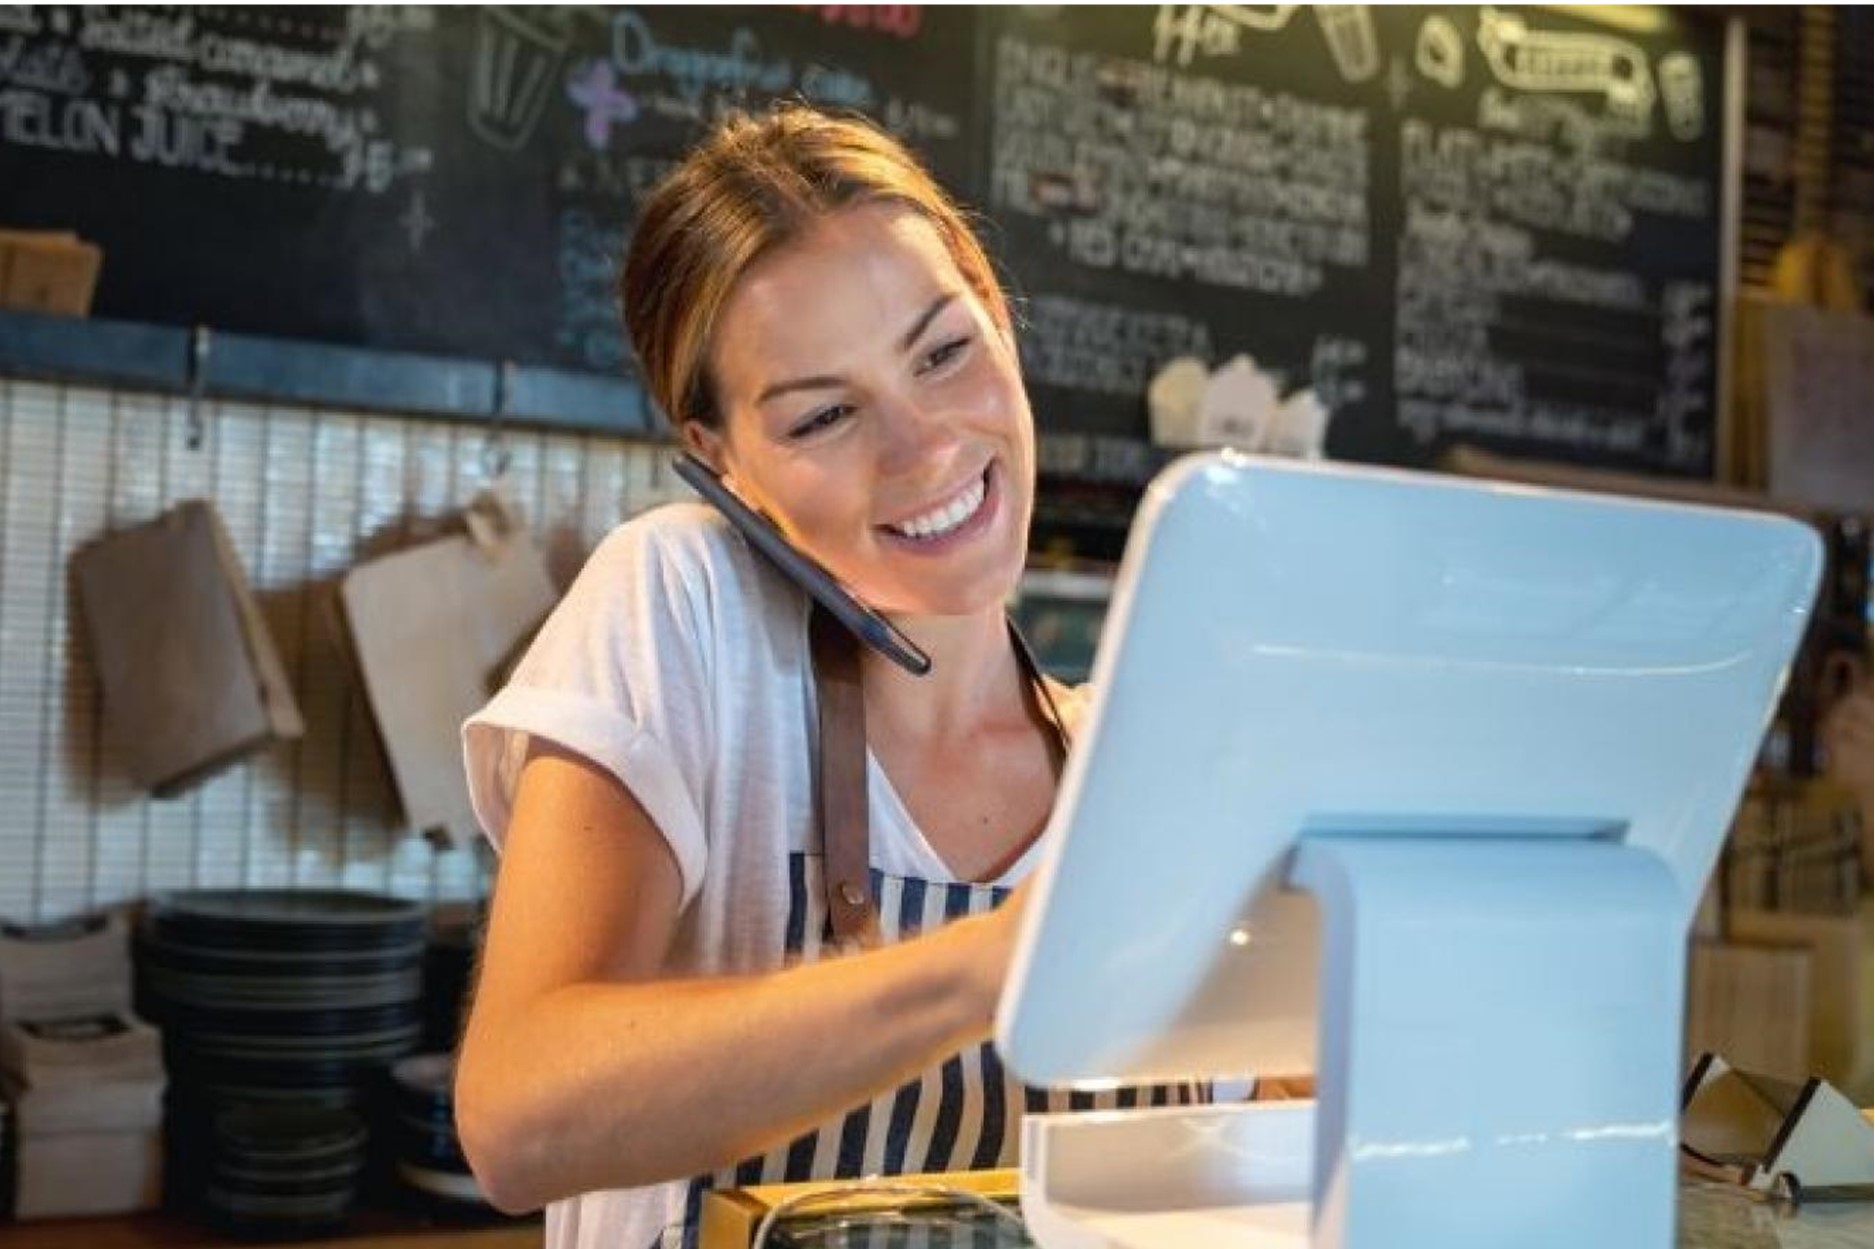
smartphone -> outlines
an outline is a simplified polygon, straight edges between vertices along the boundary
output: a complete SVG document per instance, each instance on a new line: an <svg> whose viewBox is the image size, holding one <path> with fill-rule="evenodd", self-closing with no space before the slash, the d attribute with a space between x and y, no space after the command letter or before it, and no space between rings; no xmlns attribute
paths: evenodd
<svg viewBox="0 0 1875 1249"><path fill-rule="evenodd" d="M672 470L729 519L755 548L863 642L914 675L925 676L931 669L930 658L882 615L860 603L822 566L791 543L772 522L737 497L708 465L690 453L679 453L672 459Z"/></svg>

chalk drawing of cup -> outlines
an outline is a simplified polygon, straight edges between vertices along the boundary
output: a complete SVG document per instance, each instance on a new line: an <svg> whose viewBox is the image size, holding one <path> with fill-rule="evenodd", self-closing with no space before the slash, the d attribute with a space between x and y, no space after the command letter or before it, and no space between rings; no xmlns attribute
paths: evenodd
<svg viewBox="0 0 1875 1249"><path fill-rule="evenodd" d="M1315 11L1338 70L1346 82L1359 82L1371 78L1379 70L1380 60L1377 36L1369 6L1360 4L1324 4L1315 6Z"/></svg>
<svg viewBox="0 0 1875 1249"><path fill-rule="evenodd" d="M476 134L495 147L513 151L527 142L538 122L569 41L565 29L528 11L509 7L491 6L481 10L469 82L468 121Z"/></svg>
<svg viewBox="0 0 1875 1249"><path fill-rule="evenodd" d="M1657 73L1669 128L1675 137L1683 141L1696 140L1704 134L1703 85L1699 64L1693 56L1684 52L1674 52L1660 60Z"/></svg>

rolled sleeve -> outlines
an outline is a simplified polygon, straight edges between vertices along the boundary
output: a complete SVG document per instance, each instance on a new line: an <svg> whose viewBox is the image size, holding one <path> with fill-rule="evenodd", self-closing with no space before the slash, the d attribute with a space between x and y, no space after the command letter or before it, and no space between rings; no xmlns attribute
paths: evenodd
<svg viewBox="0 0 1875 1249"><path fill-rule="evenodd" d="M531 739L538 738L589 760L617 779L643 808L674 853L682 881L683 904L688 905L701 886L707 854L702 818L674 754L652 735L599 702L563 691L509 686L463 726L463 747L471 800L478 822L497 850L502 848L512 813L515 792Z"/></svg>

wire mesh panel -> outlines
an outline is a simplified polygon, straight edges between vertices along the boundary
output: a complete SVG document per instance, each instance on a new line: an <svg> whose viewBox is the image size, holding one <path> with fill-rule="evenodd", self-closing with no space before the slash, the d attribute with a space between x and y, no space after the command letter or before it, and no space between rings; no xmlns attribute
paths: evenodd
<svg viewBox="0 0 1875 1249"><path fill-rule="evenodd" d="M344 640L337 596L338 579L354 563L440 531L483 485L496 462L485 430L464 424L238 402L191 403L185 398L17 380L0 380L0 860L0 920L48 921L166 889L244 887L368 889L432 902L485 894L489 867L479 848L439 849L399 827L396 801L364 694ZM302 740L275 744L172 800L153 800L132 785L103 732L99 692L70 590L68 560L79 546L113 529L139 524L192 497L214 502L279 649L307 725ZM508 483L562 585L601 537L627 515L679 494L657 465L660 448L607 437L509 429L500 434Z"/></svg>

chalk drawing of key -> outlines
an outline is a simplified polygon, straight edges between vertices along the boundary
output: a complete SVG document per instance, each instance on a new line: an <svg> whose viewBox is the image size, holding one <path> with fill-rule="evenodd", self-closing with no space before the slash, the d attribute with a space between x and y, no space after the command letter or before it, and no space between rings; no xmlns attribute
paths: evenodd
<svg viewBox="0 0 1875 1249"><path fill-rule="evenodd" d="M469 82L468 121L476 134L493 146L511 151L527 143L539 119L569 42L565 30L521 9L492 5L481 10Z"/></svg>
<svg viewBox="0 0 1875 1249"><path fill-rule="evenodd" d="M1530 30L1521 16L1485 6L1479 15L1478 44L1493 75L1505 86L1533 92L1578 92L1603 95L1609 114L1629 123L1648 123L1656 95L1645 56L1638 47L1623 40L1604 35Z"/></svg>
<svg viewBox="0 0 1875 1249"><path fill-rule="evenodd" d="M1703 83L1699 65L1695 57L1686 52L1674 52L1661 59L1658 69L1660 89L1669 128L1675 138L1685 141L1696 140L1704 134Z"/></svg>
<svg viewBox="0 0 1875 1249"><path fill-rule="evenodd" d="M1369 5L1361 4L1318 4L1314 9L1338 70L1345 80L1351 82L1366 81L1379 70L1380 61L1377 36Z"/></svg>
<svg viewBox="0 0 1875 1249"><path fill-rule="evenodd" d="M1424 20L1419 29L1415 50L1415 62L1420 74L1446 88L1455 89L1462 85L1465 70L1463 38L1455 24L1445 16L1431 15Z"/></svg>

